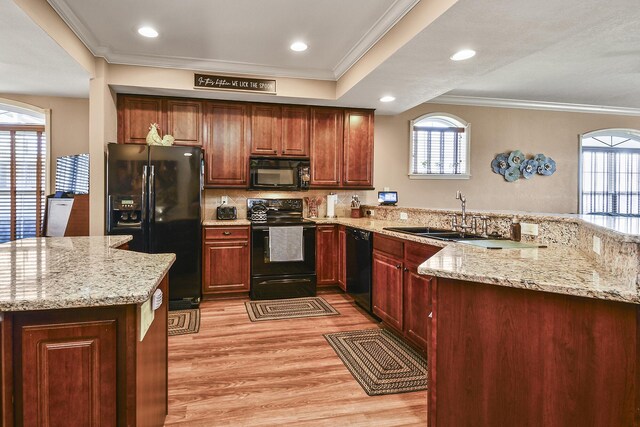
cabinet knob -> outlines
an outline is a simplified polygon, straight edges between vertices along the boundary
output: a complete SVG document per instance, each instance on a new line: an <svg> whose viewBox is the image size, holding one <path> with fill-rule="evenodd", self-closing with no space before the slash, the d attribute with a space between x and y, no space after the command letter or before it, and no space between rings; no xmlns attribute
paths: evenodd
<svg viewBox="0 0 640 427"><path fill-rule="evenodd" d="M231 235L231 232L227 231L225 231L224 230L223 235Z"/></svg>
<svg viewBox="0 0 640 427"><path fill-rule="evenodd" d="M433 317L433 313L431 311L428 316L428 318L432 318Z"/></svg>
<svg viewBox="0 0 640 427"><path fill-rule="evenodd" d="M404 272L408 272L409 270L409 269L405 267L404 270Z"/></svg>
<svg viewBox="0 0 640 427"><path fill-rule="evenodd" d="M396 265L397 270L398 269L401 269L401 265Z"/></svg>

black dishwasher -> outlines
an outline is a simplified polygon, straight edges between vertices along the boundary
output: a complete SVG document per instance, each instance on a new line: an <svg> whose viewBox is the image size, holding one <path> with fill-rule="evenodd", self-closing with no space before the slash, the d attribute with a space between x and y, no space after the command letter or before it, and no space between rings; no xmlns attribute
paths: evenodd
<svg viewBox="0 0 640 427"><path fill-rule="evenodd" d="M368 231L346 227L346 269L347 291L354 299L357 304L364 308L367 312L372 313L372 295L371 291L372 273L372 263L373 233Z"/></svg>

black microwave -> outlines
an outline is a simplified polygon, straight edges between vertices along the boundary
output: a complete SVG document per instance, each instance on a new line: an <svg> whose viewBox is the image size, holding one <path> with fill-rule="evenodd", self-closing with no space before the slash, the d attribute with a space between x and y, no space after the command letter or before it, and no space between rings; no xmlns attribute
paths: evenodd
<svg viewBox="0 0 640 427"><path fill-rule="evenodd" d="M279 158L249 158L249 168L250 176L249 189L256 190L303 191L309 189L310 179L310 163L309 159Z"/></svg>

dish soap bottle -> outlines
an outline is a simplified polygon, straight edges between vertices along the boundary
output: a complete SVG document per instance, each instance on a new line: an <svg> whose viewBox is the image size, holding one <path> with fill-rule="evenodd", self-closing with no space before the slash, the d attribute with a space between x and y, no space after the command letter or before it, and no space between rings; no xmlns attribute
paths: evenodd
<svg viewBox="0 0 640 427"><path fill-rule="evenodd" d="M513 241L521 242L521 225L517 216L512 217L512 222L510 228L510 239Z"/></svg>

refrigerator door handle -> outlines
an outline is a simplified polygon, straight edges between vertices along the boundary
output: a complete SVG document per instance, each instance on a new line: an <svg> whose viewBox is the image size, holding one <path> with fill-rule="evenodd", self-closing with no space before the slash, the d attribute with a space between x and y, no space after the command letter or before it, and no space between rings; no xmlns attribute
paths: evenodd
<svg viewBox="0 0 640 427"><path fill-rule="evenodd" d="M112 218L111 218L113 214L112 209L112 205L111 200L112 202L112 196L108 194L107 198L106 221L107 233L111 232L112 230Z"/></svg>
<svg viewBox="0 0 640 427"><path fill-rule="evenodd" d="M153 201L149 208L150 212L150 221L155 221L155 204L156 200L155 189L155 166L151 164L150 168L149 181L149 199Z"/></svg>
<svg viewBox="0 0 640 427"><path fill-rule="evenodd" d="M141 222L143 223L146 221L147 213L146 192L147 184L147 165L143 166L142 176L141 209Z"/></svg>

